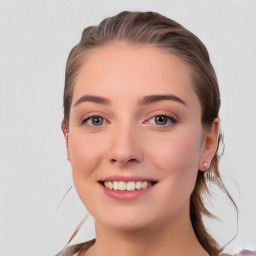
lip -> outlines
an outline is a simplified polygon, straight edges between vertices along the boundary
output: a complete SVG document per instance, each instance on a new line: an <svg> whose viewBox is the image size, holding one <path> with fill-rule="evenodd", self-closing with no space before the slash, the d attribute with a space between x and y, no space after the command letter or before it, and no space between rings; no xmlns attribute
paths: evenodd
<svg viewBox="0 0 256 256"><path fill-rule="evenodd" d="M155 183L158 181L147 177L133 176L109 176L105 178L104 178L98 181L101 181L99 182L114 181L126 181L124 182L133 181L145 181Z"/></svg>
<svg viewBox="0 0 256 256"><path fill-rule="evenodd" d="M110 176L103 179L98 182L105 195L113 199L123 201L128 201L135 200L151 191L154 187L157 182L158 181L148 178L144 177L132 176L128 177L120 176ZM129 191L123 191L108 189L102 183L108 181L126 181L124 182L133 181L145 181L152 182L152 186L148 187L149 188L144 189Z"/></svg>

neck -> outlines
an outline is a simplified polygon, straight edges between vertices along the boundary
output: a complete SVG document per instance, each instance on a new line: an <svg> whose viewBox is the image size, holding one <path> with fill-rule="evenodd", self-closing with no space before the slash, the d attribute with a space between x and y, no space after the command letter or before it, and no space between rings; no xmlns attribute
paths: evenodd
<svg viewBox="0 0 256 256"><path fill-rule="evenodd" d="M175 251L175 256L181 256L185 255L196 256L207 256L207 254L198 241L192 227L188 211L186 211L186 220L180 213L171 223L158 223L149 227L142 228L138 230L124 231L114 230L108 227L105 227L96 221L95 220L96 236L96 243L90 248L86 254L86 256L130 256L139 256L143 255L152 256L156 256L160 255L163 256L172 255Z"/></svg>

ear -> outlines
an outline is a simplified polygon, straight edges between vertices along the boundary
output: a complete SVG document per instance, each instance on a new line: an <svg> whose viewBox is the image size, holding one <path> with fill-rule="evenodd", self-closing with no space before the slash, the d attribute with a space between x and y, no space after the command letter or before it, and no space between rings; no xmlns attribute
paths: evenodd
<svg viewBox="0 0 256 256"><path fill-rule="evenodd" d="M214 120L211 128L205 132L202 145L201 154L200 160L198 168L201 171L207 171L209 168L211 164L211 162L215 154L218 147L218 146L219 126L220 122L218 118L214 118L216 119Z"/></svg>
<svg viewBox="0 0 256 256"><path fill-rule="evenodd" d="M67 159L69 162L70 160L69 152L68 143L68 132L66 128L66 127L62 121L62 123L61 128L65 138L66 144Z"/></svg>

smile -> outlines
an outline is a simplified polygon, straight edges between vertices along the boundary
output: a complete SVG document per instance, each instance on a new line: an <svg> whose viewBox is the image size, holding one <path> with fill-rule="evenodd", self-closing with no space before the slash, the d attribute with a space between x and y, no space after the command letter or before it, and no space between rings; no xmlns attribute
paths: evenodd
<svg viewBox="0 0 256 256"><path fill-rule="evenodd" d="M141 190L146 189L152 186L153 184L152 182L144 181L127 181L129 182L123 181L106 181L103 183L106 188L111 190L126 191L130 191Z"/></svg>
<svg viewBox="0 0 256 256"><path fill-rule="evenodd" d="M129 176L131 177L117 176L111 176L98 181L99 184L105 195L115 200L128 201L137 199L146 194L154 188L156 183L159 181L150 179L147 177Z"/></svg>

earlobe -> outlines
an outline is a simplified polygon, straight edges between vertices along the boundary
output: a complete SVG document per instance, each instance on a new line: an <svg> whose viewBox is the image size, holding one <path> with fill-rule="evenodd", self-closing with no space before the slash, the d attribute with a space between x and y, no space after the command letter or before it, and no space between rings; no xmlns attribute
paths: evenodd
<svg viewBox="0 0 256 256"><path fill-rule="evenodd" d="M69 152L68 143L68 132L65 125L64 126L63 121L61 127L61 128L65 138L66 145L67 159L69 162L70 160Z"/></svg>
<svg viewBox="0 0 256 256"><path fill-rule="evenodd" d="M208 162L206 161L204 161L203 166L204 170L203 168L203 171L207 171L209 169L208 164Z"/></svg>
<svg viewBox="0 0 256 256"><path fill-rule="evenodd" d="M210 130L205 132L204 140L203 141L201 155L198 169L201 171L206 171L210 168L211 162L218 148L219 125L219 123L220 123L218 118L215 118L215 119Z"/></svg>

